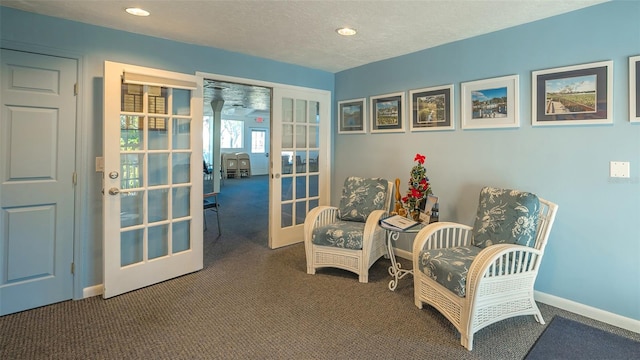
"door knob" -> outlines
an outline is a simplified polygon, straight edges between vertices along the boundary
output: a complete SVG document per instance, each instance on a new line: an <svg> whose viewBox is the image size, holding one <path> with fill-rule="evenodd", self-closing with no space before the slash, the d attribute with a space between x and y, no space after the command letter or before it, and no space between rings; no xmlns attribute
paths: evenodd
<svg viewBox="0 0 640 360"><path fill-rule="evenodd" d="M120 193L118 192L120 192L118 188L112 187L114 188L109 189L109 191L108 191L110 195L116 195Z"/></svg>

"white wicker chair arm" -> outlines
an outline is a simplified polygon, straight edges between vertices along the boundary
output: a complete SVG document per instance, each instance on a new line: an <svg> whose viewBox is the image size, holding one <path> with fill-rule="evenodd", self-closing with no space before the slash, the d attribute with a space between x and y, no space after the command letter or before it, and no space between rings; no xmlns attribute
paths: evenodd
<svg viewBox="0 0 640 360"><path fill-rule="evenodd" d="M488 247L482 250L476 257L471 265L467 274L466 291L467 296L473 298L473 294L477 289L483 278L496 278L517 275L524 275L528 273L536 274L543 253L535 248L514 244L496 244Z"/></svg>
<svg viewBox="0 0 640 360"><path fill-rule="evenodd" d="M373 210L369 215L366 220L365 227L363 233L363 241L362 246L363 252L363 256L366 260L369 256L375 243L380 242L384 243L385 230L379 226L379 220L389 215L385 210Z"/></svg>
<svg viewBox="0 0 640 360"><path fill-rule="evenodd" d="M338 208L331 206L318 206L310 211L307 215L305 219L304 226L304 230L305 242L311 242L311 237L313 230L317 227L326 225L337 221L338 213Z"/></svg>
<svg viewBox="0 0 640 360"><path fill-rule="evenodd" d="M462 224L450 222L436 222L428 225L418 232L414 240L412 252L413 256L413 265L415 269L419 264L420 253L424 250L464 246L470 245L472 236L471 235L472 227Z"/></svg>

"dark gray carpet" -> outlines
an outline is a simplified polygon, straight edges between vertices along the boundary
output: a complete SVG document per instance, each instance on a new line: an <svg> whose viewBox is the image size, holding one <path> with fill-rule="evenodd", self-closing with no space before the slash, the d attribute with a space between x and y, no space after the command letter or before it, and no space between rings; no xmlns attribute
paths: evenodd
<svg viewBox="0 0 640 360"><path fill-rule="evenodd" d="M458 334L443 316L429 307L419 311L414 305L412 278L403 278L395 292L389 291L388 259L381 259L372 266L369 284L359 284L357 275L336 269L319 270L315 276L306 274L304 246L299 244L271 251L267 245L268 188L266 176L226 180L219 195L222 236L218 237L214 213L207 212L209 228L205 235L204 270L106 300L98 297L60 303L6 316L0 318L0 359L393 359L522 359L545 328L531 316L508 319L479 331L475 336L474 349L471 353L460 345ZM558 315L576 320L638 340L640 335L587 319L553 307L541 305L541 311L547 321ZM410 261L402 260L402 267L411 267Z"/></svg>
<svg viewBox="0 0 640 360"><path fill-rule="evenodd" d="M566 359L596 360L613 359L620 360L640 358L640 342L627 338L571 320L556 315L552 320L544 332L536 342L527 355L525 360L543 360Z"/></svg>

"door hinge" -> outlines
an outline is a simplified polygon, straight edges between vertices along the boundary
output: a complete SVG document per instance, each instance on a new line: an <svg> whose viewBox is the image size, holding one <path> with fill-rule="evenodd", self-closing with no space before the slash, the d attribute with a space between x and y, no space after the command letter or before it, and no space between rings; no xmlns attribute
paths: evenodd
<svg viewBox="0 0 640 360"><path fill-rule="evenodd" d="M75 187L77 184L77 173L75 172L73 172L72 178L72 182Z"/></svg>
<svg viewBox="0 0 640 360"><path fill-rule="evenodd" d="M75 265L72 261L71 266L70 271L71 269L71 274L75 274Z"/></svg>
<svg viewBox="0 0 640 360"><path fill-rule="evenodd" d="M78 94L78 83L75 83L74 86L74 95L77 96Z"/></svg>

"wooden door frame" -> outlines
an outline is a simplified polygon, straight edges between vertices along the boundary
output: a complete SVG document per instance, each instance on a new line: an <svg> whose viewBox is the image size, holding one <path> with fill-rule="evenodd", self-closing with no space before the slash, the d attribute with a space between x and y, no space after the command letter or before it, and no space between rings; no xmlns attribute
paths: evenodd
<svg viewBox="0 0 640 360"><path fill-rule="evenodd" d="M82 282L85 266L82 255L85 247L84 241L94 237L80 235L89 233L91 221L82 221L83 216L86 217L90 214L84 210L89 207L87 201L91 187L89 183L90 159L89 142L85 140L90 138L87 127L82 124L81 119L89 118L83 111L85 82L84 78L85 58L80 54L66 50L5 40L0 40L0 47L9 50L33 53L46 56L51 56L71 59L77 62L76 76L78 89L76 96L76 117L75 122L76 136L74 140L75 146L75 172L77 176L76 185L74 189L74 197L73 255L74 270L73 274L72 295L74 300L78 300L95 295L86 292Z"/></svg>

